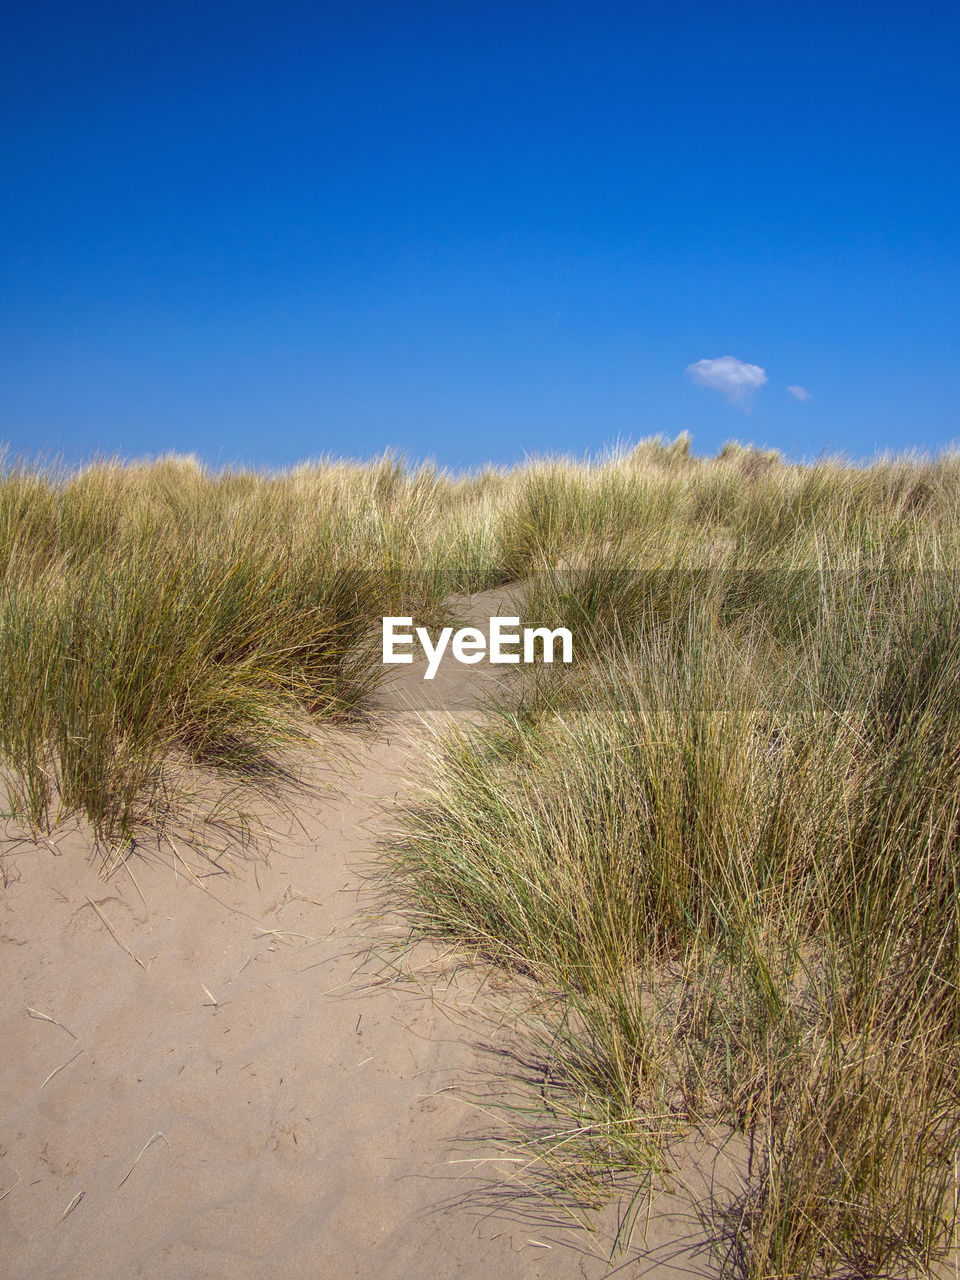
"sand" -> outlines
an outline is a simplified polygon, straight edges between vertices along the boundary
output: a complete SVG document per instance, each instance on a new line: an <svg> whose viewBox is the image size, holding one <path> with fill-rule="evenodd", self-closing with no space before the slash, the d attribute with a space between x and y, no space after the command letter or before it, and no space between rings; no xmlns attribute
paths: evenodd
<svg viewBox="0 0 960 1280"><path fill-rule="evenodd" d="M216 867L184 849L141 850L104 881L95 844L81 826L66 827L38 844L6 831L0 899L0 1237L5 1280L65 1277L289 1278L326 1277L591 1277L611 1274L607 1263L622 1207L615 1200L592 1233L578 1229L571 1214L513 1194L518 1162L487 1138L497 1124L475 1101L472 1087L491 1073L482 1042L502 1034L478 1016L484 977L466 970L451 978L453 961L423 943L405 961L419 980L384 981L381 960L361 957L374 901L364 867L418 773L433 725L444 715L475 715L477 691L493 673L446 664L431 687L410 667L380 696L376 731L323 734L328 757L313 761L293 817L271 819L270 855L235 848ZM682 1276L701 1271L689 1222L674 1218L666 1198L655 1204L649 1231L616 1260L634 1275ZM474 602L479 617L499 610L490 594Z"/></svg>

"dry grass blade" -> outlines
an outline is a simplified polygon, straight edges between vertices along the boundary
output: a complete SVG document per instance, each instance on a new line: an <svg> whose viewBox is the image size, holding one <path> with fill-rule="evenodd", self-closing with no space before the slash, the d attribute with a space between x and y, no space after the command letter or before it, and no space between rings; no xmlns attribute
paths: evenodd
<svg viewBox="0 0 960 1280"><path fill-rule="evenodd" d="M40 1089L42 1090L53 1077L63 1070L79 1057L84 1051L82 1047L69 1059L49 1073L42 1083Z"/></svg>
<svg viewBox="0 0 960 1280"><path fill-rule="evenodd" d="M63 1212L57 1224L58 1225L64 1221L78 1206L85 1196L85 1191L82 1190L73 1198Z"/></svg>
<svg viewBox="0 0 960 1280"><path fill-rule="evenodd" d="M88 897L85 899L94 910L118 945L147 973L147 969L142 961L127 945L121 938L113 926L98 906Z"/></svg>
<svg viewBox="0 0 960 1280"><path fill-rule="evenodd" d="M72 1038L76 1040L77 1036L59 1020L51 1016L33 1008L27 1007L28 1014L33 1018L47 1022L57 1026L67 1032Z"/></svg>
<svg viewBox="0 0 960 1280"><path fill-rule="evenodd" d="M130 1169L118 1185L118 1189L124 1185L131 1175L144 1154L154 1141L161 1138L165 1143L169 1153L172 1155L169 1142L164 1133L157 1131L151 1136L143 1146Z"/></svg>
<svg viewBox="0 0 960 1280"><path fill-rule="evenodd" d="M22 1176L18 1171L17 1176L17 1181L10 1187L0 1195L0 1202L7 1197L22 1181Z"/></svg>

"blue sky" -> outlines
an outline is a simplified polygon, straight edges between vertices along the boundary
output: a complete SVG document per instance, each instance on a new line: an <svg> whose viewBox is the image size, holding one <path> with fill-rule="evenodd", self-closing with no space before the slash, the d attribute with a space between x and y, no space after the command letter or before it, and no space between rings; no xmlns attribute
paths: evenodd
<svg viewBox="0 0 960 1280"><path fill-rule="evenodd" d="M954 3L533 3L283 3L64 4L36 0L7 11L0 65L3 195L0 205L0 437L19 453L197 453L212 461L279 465L330 453L364 457L388 447L457 467L554 450L583 454L620 439L690 430L701 454L732 437L781 448L791 456L940 447L960 438L958 355L960 328L960 11ZM763 370L766 382L736 398L684 371L726 355Z"/></svg>

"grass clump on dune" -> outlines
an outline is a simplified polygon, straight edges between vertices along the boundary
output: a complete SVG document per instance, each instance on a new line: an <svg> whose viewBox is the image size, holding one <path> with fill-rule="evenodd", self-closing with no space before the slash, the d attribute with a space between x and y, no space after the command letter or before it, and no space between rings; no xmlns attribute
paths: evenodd
<svg viewBox="0 0 960 1280"><path fill-rule="evenodd" d="M447 544L436 533L456 484L430 468L411 469L389 458L366 466L317 466L279 475L206 471L191 459L169 459L150 464L101 463L78 472L11 466L0 478L0 764L13 814L41 828L65 813L79 812L105 837L122 840L141 824L157 825L172 811L185 774L179 765L199 766L220 781L248 781L269 772L278 750L303 740L303 717L342 719L355 711L382 676L377 629L381 615L413 609L426 618L439 610L448 591L486 584L484 531L469 500L442 522Z"/></svg>
<svg viewBox="0 0 960 1280"><path fill-rule="evenodd" d="M960 1112L960 577L954 564L956 476L953 462L884 465L846 473L834 463L800 476L773 459L745 475L743 453L732 451L714 465L663 460L672 524L630 529L616 515L574 554L551 515L523 609L531 622L570 625L582 660L574 674L531 677L507 691L489 724L449 736L439 755L435 783L387 853L391 891L422 929L461 940L494 960L532 975L559 998L562 1013L540 1032L543 1073L560 1138L535 1145L560 1178L591 1197L611 1167L654 1181L665 1172L683 1135L703 1130L744 1144L743 1182L701 1205L723 1274L752 1277L924 1275L956 1246ZM745 510L726 492L715 509L725 516L693 539L687 513L728 484L735 470ZM563 480L594 488L602 510L607 479L597 475Z"/></svg>

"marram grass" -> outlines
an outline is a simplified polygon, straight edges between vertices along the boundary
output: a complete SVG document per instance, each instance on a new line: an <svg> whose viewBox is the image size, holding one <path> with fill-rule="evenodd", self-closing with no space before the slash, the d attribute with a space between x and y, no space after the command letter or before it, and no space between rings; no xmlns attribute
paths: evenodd
<svg viewBox="0 0 960 1280"><path fill-rule="evenodd" d="M960 455L789 465L773 453L728 445L716 459L697 459L685 439L648 441L595 460L548 459L460 476L386 457L367 464L322 462L275 474L208 470L190 458L128 464L105 460L80 470L6 463L0 476L0 761L9 812L39 828L78 812L111 841L165 822L181 802L184 766L237 786L271 777L307 720L357 716L383 673L376 641L383 614L441 618L449 597L511 582L524 585L524 624L570 627L579 661L571 671L517 676L483 727L452 731L438 749L434 777L385 855L385 887L423 931L451 937L540 982L560 1012L530 1034L543 1063L542 1095L564 1137L533 1152L585 1200L603 1190L606 1169L657 1181L678 1138L701 1127L728 1134L752 1153L741 1182L698 1207L712 1233L717 1271L740 1278L922 1276L956 1247L960 1129Z"/></svg>
<svg viewBox="0 0 960 1280"><path fill-rule="evenodd" d="M789 627L781 601L742 587L736 571L719 571L675 592L672 617L662 580L641 574L622 594L617 627L597 624L590 661L546 690L511 692L490 724L449 735L440 752L433 791L410 814L388 853L391 892L424 929L461 940L492 959L530 973L565 1000L566 1013L543 1040L546 1076L555 1081L554 1109L581 1137L558 1173L591 1157L653 1177L678 1131L718 1125L747 1138L753 1154L745 1186L712 1207L716 1254L729 1274L754 1277L921 1275L956 1244L960 1094L960 580L944 572L852 576L804 575L804 623ZM534 585L534 609L558 586L551 577ZM778 574L759 580L779 592Z"/></svg>

